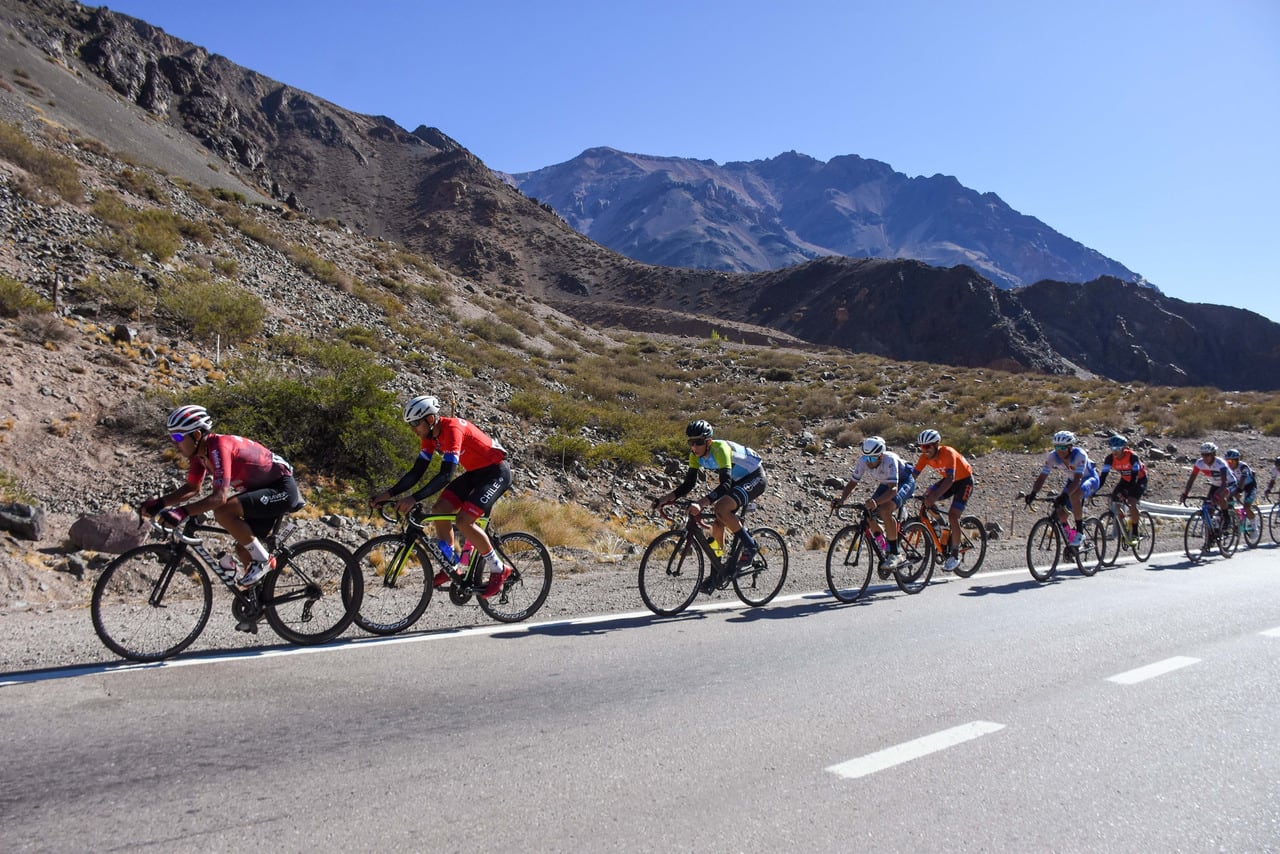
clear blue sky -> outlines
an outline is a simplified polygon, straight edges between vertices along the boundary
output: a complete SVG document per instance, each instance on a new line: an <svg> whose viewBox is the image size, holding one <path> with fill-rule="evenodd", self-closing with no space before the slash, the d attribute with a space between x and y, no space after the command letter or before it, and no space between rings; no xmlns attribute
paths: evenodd
<svg viewBox="0 0 1280 854"><path fill-rule="evenodd" d="M996 193L1014 208L1126 265L1175 298L1245 307L1280 322L1280 290L1276 274L1280 221L1280 3L1275 0L1080 0L1074 3L820 0L654 0L634 5L595 0L288 2L284 0L114 0L109 8L141 18L249 68L358 112L388 116L404 127L437 126L498 171L528 171L566 161L589 147L606 146L637 153L728 161L763 159L793 150L824 160L847 153L879 160L908 175L948 174L976 191Z"/></svg>

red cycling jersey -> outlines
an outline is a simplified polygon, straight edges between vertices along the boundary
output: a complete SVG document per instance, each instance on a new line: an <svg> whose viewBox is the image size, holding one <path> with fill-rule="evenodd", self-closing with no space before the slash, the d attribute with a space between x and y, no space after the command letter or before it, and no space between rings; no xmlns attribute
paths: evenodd
<svg viewBox="0 0 1280 854"><path fill-rule="evenodd" d="M439 419L441 427L437 438L422 438L420 454L427 459L438 452L443 459L456 463L469 472L505 461L506 452L502 446L469 421L459 418L443 417Z"/></svg>
<svg viewBox="0 0 1280 854"><path fill-rule="evenodd" d="M199 487L210 473L213 478L212 487L216 490L226 486L235 491L241 491L263 487L293 473L290 464L259 443L239 436L214 434L206 434L202 455L192 456L186 482ZM208 468L201 457L206 454L210 463Z"/></svg>

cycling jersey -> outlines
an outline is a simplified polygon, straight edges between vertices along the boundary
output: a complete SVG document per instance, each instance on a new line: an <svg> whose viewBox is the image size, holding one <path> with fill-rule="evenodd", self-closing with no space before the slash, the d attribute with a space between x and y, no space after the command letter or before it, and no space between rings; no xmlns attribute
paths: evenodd
<svg viewBox="0 0 1280 854"><path fill-rule="evenodd" d="M972 468L964 456L951 446L939 446L937 453L931 458L921 454L913 469L913 474L918 477L926 466L940 470L943 474L943 478L950 476L955 480L961 480L972 476Z"/></svg>
<svg viewBox="0 0 1280 854"><path fill-rule="evenodd" d="M699 457L696 453L690 452L689 467L694 470L701 469L716 471L729 468L731 480L738 481L760 468L762 460L758 453L748 447L726 440L712 440L708 443L706 455Z"/></svg>
<svg viewBox="0 0 1280 854"><path fill-rule="evenodd" d="M908 480L914 480L913 470L893 452L885 451L881 456L879 463L874 467L867 463L865 459L860 456L851 474L850 480L856 484L869 474L881 485L890 486L895 486Z"/></svg>
<svg viewBox="0 0 1280 854"><path fill-rule="evenodd" d="M1248 464L1242 461L1233 469L1236 479L1235 491L1244 491L1252 489L1256 487L1256 478L1251 468Z"/></svg>
<svg viewBox="0 0 1280 854"><path fill-rule="evenodd" d="M292 468L288 462L257 442L239 436L208 433L204 440L203 453L192 457L186 479L187 483L199 487L207 475L212 475L212 489L217 490L225 487L237 491L267 486L293 474ZM208 459L207 467L204 458Z"/></svg>
<svg viewBox="0 0 1280 854"><path fill-rule="evenodd" d="M1047 456L1041 472L1042 475L1047 476L1055 469L1063 469L1073 475L1079 473L1084 480L1092 479L1098 476L1096 467L1082 448L1074 447L1066 460L1062 459L1056 451L1050 451Z"/></svg>
<svg viewBox="0 0 1280 854"><path fill-rule="evenodd" d="M459 465L468 471L503 462L506 457L506 451L500 443L490 437L471 422L461 418L441 417L439 421L440 429L437 438L426 437L421 440L420 458L428 461L438 452L444 464Z"/></svg>
<svg viewBox="0 0 1280 854"><path fill-rule="evenodd" d="M1215 457L1212 463L1206 464L1202 458L1195 460L1192 471L1206 476L1212 487L1225 487L1234 488L1236 484L1236 475L1222 458Z"/></svg>
<svg viewBox="0 0 1280 854"><path fill-rule="evenodd" d="M1134 494L1132 487L1140 484L1145 488L1147 477L1146 467L1130 449L1126 448L1121 452L1111 452L1104 459L1099 478L1099 489L1101 489L1111 471L1115 471L1120 477L1120 483L1116 489L1124 488L1126 494ZM1143 494L1139 490L1138 495Z"/></svg>

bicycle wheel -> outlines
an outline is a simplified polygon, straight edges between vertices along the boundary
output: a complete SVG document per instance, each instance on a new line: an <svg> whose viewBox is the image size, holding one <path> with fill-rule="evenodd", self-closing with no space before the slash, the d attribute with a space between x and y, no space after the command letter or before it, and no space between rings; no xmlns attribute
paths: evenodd
<svg viewBox="0 0 1280 854"><path fill-rule="evenodd" d="M657 615L667 616L678 614L688 607L697 595L704 576L706 559L702 551L686 531L674 530L662 533L649 544L641 560L638 583L640 595L646 606Z"/></svg>
<svg viewBox="0 0 1280 854"><path fill-rule="evenodd" d="M1273 543L1280 544L1280 502L1273 505L1269 513L1267 522L1270 536Z"/></svg>
<svg viewBox="0 0 1280 854"><path fill-rule="evenodd" d="M1093 576L1105 563L1107 546L1105 532L1100 521L1094 518L1087 518L1082 521L1079 533L1079 543L1075 549L1074 560L1079 571L1086 576ZM1115 545L1118 552L1119 541Z"/></svg>
<svg viewBox="0 0 1280 854"><path fill-rule="evenodd" d="M770 528L758 528L750 530L759 550L749 566L741 566L733 573L732 582L736 593L741 601L750 606L757 607L767 604L780 592L786 579L788 570L788 551L784 540L778 532Z"/></svg>
<svg viewBox="0 0 1280 854"><path fill-rule="evenodd" d="M428 607L433 591L433 566L426 553L414 539L400 533L374 537L357 549L352 559L353 565L363 580L363 598L355 618L356 625L370 634L386 636L406 630L416 623Z"/></svg>
<svg viewBox="0 0 1280 854"><path fill-rule="evenodd" d="M1033 578L1042 583L1052 580L1062 554L1062 538L1059 525L1053 518L1047 517L1039 520L1033 526L1028 537L1026 549L1027 566Z"/></svg>
<svg viewBox="0 0 1280 854"><path fill-rule="evenodd" d="M921 592L927 585L933 572L934 552L932 539L922 523L915 521L901 526L899 534L899 554L901 561L893 571L895 579L900 589L907 594L915 594Z"/></svg>
<svg viewBox="0 0 1280 854"><path fill-rule="evenodd" d="M1103 566L1110 567L1115 566L1126 543L1125 531L1114 512L1108 512L1100 522L1104 539L1103 548Z"/></svg>
<svg viewBox="0 0 1280 854"><path fill-rule="evenodd" d="M1194 515L1188 517L1184 527L1184 552L1188 559L1194 563L1203 560L1209 553L1212 543L1201 512L1197 511Z"/></svg>
<svg viewBox="0 0 1280 854"><path fill-rule="evenodd" d="M833 537L826 559L826 573L828 588L834 597L841 602L850 603L856 600L866 591L873 573L875 559L873 551L865 546L862 531L859 525L851 524L842 529Z"/></svg>
<svg viewBox="0 0 1280 854"><path fill-rule="evenodd" d="M1217 508L1215 514L1218 536L1217 541L1218 551L1223 557L1230 558L1237 549L1240 537L1239 522L1235 511Z"/></svg>
<svg viewBox="0 0 1280 854"><path fill-rule="evenodd" d="M264 615L274 631L285 640L298 645L315 645L333 640L350 626L362 606L363 579L352 560L352 553L339 543L330 540L318 539L301 542L276 551L277 568L263 580Z"/></svg>
<svg viewBox="0 0 1280 854"><path fill-rule="evenodd" d="M986 554L988 537L985 525L978 517L971 515L960 518L960 541L958 553L960 562L953 571L958 577L969 578L980 569Z"/></svg>
<svg viewBox="0 0 1280 854"><path fill-rule="evenodd" d="M488 598L477 596L477 601L483 611L492 618L501 622L519 622L535 614L545 602L550 590L553 574L551 555L543 543L531 534L523 532L509 532L495 538L494 544L499 560L513 571L497 594Z"/></svg>
<svg viewBox="0 0 1280 854"><path fill-rule="evenodd" d="M206 569L190 554L176 552L171 545L149 544L129 551L119 556L105 568L95 584L91 602L91 615L95 632L109 649L127 659L143 662L159 661L181 652L200 635L209 618L212 602L212 590Z"/></svg>
<svg viewBox="0 0 1280 854"><path fill-rule="evenodd" d="M1135 557L1141 564L1148 561L1153 551L1156 531L1155 521L1151 514L1146 511L1140 511L1138 523L1135 531L1136 537L1136 543L1131 544L1131 549Z"/></svg>
<svg viewBox="0 0 1280 854"><path fill-rule="evenodd" d="M1255 518L1249 520L1246 516L1245 524L1252 527L1252 530L1247 529L1241 532L1241 540L1247 548L1255 548L1259 546L1261 540L1263 520L1259 511L1255 511Z"/></svg>

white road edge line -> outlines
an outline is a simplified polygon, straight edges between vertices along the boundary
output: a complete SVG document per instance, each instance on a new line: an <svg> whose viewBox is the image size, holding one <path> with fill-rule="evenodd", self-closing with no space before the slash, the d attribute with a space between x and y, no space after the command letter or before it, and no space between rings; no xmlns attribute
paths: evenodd
<svg viewBox="0 0 1280 854"><path fill-rule="evenodd" d="M1260 632L1261 635L1269 637L1280 637L1280 627L1271 629Z"/></svg>
<svg viewBox="0 0 1280 854"><path fill-rule="evenodd" d="M1004 728L1005 724L983 721L974 721L871 753L866 755L827 767L825 770L847 779L857 779L1000 730Z"/></svg>
<svg viewBox="0 0 1280 854"><path fill-rule="evenodd" d="M1173 671L1200 662L1200 659L1182 656L1176 656L1158 662L1108 677L1107 681L1119 684L1132 685Z"/></svg>

